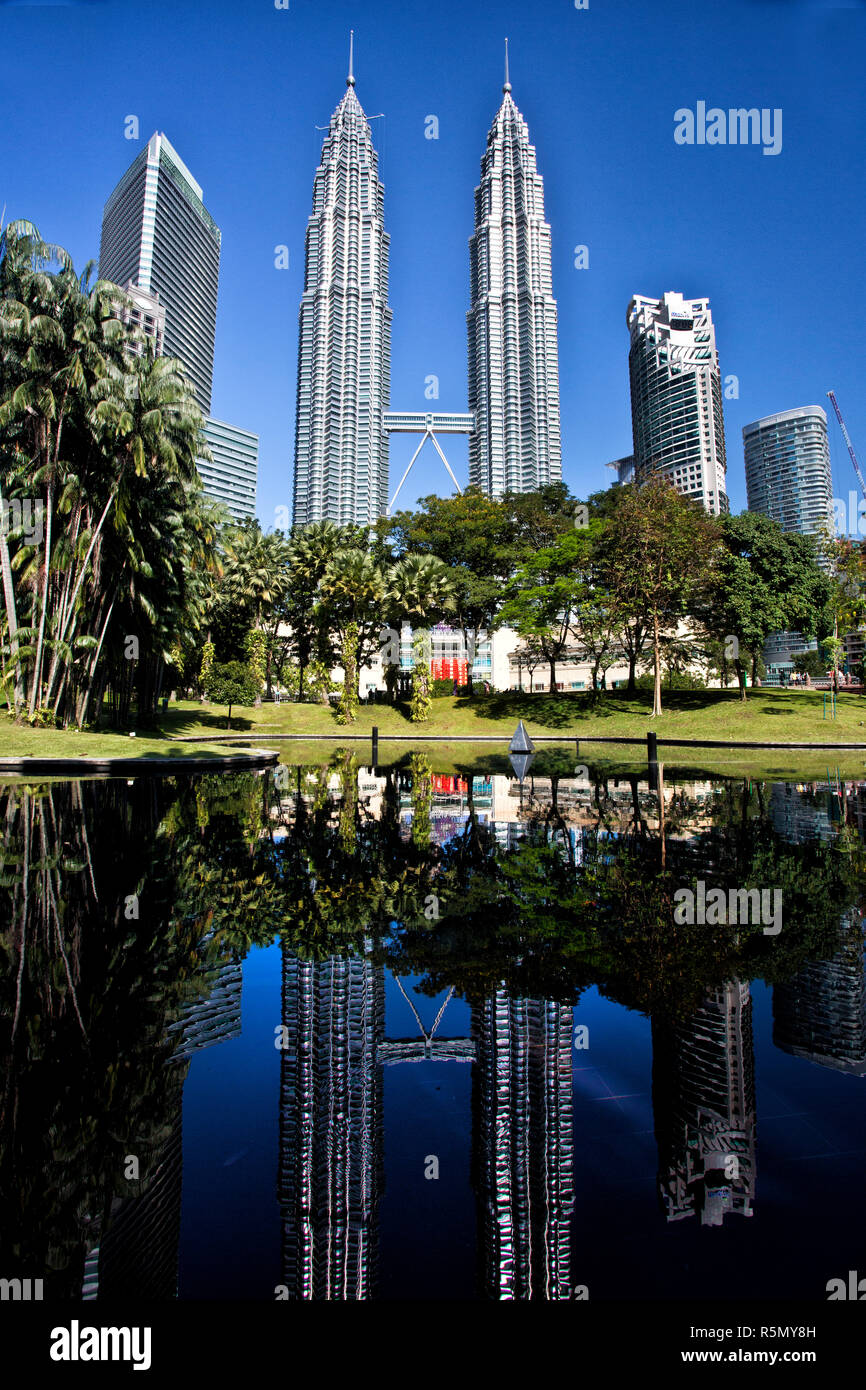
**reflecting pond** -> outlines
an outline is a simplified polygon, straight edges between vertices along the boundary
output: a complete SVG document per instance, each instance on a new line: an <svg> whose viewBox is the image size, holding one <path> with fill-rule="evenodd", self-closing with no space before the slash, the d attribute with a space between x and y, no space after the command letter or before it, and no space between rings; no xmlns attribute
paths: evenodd
<svg viewBox="0 0 866 1390"><path fill-rule="evenodd" d="M660 773L613 777L562 752L539 755L522 783L491 761L436 774L423 753L376 771L342 750L313 765L242 774L0 784L3 1096L0 1117L0 1277L43 1278L46 1299L547 1299L824 1298L827 1281L863 1265L866 1048L863 904L866 783L799 784Z"/></svg>

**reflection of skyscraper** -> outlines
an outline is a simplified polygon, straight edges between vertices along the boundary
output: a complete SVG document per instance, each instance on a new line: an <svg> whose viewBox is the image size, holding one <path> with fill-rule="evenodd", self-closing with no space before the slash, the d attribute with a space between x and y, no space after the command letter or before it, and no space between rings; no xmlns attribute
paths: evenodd
<svg viewBox="0 0 866 1390"><path fill-rule="evenodd" d="M295 526L326 519L340 525L373 523L388 507L388 442L382 418L389 405L391 313L388 303L389 238L384 229L384 193L369 124L357 97L351 66L345 95L331 118L314 184L313 207L307 228L305 281L300 310L293 519Z"/></svg>
<svg viewBox="0 0 866 1390"><path fill-rule="evenodd" d="M808 798L794 785L776 782L771 785L769 811L774 831L789 843L804 843L814 840L826 840L832 837L833 831L827 806L827 791L826 786L820 800L816 797Z"/></svg>
<svg viewBox="0 0 866 1390"><path fill-rule="evenodd" d="M773 990L774 1042L782 1050L825 1067L858 1075L866 1075L866 974L864 970L864 927L860 912L846 914L840 929L841 948L830 960L806 963L791 980L775 985Z"/></svg>
<svg viewBox="0 0 866 1390"><path fill-rule="evenodd" d="M172 1060L188 1059L196 1052L208 1046L240 1036L241 1020L242 964L234 961L205 976L209 988L203 998L196 999L186 1006L179 1021L167 1031L179 1035Z"/></svg>
<svg viewBox="0 0 866 1390"><path fill-rule="evenodd" d="M543 182L525 121L515 105L507 72L503 100L489 134L481 165L481 182L475 193L475 230L470 242L471 307L468 314L469 410L475 414L475 431L469 439L469 481L495 498L507 489L517 492L532 491L561 479L560 401L556 304L552 292L550 227L545 218Z"/></svg>
<svg viewBox="0 0 866 1390"><path fill-rule="evenodd" d="M85 1271L84 1298L133 1297L139 1299L164 1299L177 1297L182 1188L182 1098L190 1060L197 1051L241 1035L242 965L236 961L203 972L206 992L187 1003L178 1021L166 1031L178 1041L171 1055L173 1078L169 1084L172 1099L157 1143L138 1146L139 1178L128 1180L129 1196L114 1198L109 1219L97 1250L92 1251Z"/></svg>
<svg viewBox="0 0 866 1390"><path fill-rule="evenodd" d="M283 1024L286 1030L281 1065L279 1196L282 1211L284 1280L292 1298L354 1300L369 1298L375 1287L378 1257L378 1206L383 1186L383 1083L376 1049L384 1036L384 971L364 959L332 957L319 962L305 961L283 948Z"/></svg>
<svg viewBox="0 0 866 1390"><path fill-rule="evenodd" d="M570 1295L570 1219L574 1203L572 1109L572 1008L546 1000L511 999L501 990L473 1012L473 1028L478 1057L473 1069L473 1179L478 1203L480 1277L484 1294L498 1299L567 1299Z"/></svg>
<svg viewBox="0 0 866 1390"><path fill-rule="evenodd" d="M653 1095L659 1162L659 1194L669 1222L699 1214L704 1225L721 1225L726 1213L735 1212L751 1217L755 1183L755 1125L754 1064L750 989L748 983L728 983L707 997L697 1012L684 1024L653 1024Z"/></svg>
<svg viewBox="0 0 866 1390"><path fill-rule="evenodd" d="M111 1215L99 1248L97 1270L92 1272L87 1296L103 1298L170 1299L177 1296L182 1183L182 1086L186 1071L186 1065L178 1078L175 1104L167 1121L170 1126L169 1136L155 1149L137 1155L141 1164L141 1183L129 1183L133 1190L140 1185L144 1189L138 1194L113 1200Z"/></svg>

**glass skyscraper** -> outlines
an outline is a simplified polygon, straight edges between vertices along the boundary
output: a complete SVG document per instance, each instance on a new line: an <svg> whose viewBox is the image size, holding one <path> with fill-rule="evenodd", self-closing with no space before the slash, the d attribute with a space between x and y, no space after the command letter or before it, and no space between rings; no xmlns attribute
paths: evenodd
<svg viewBox="0 0 866 1390"><path fill-rule="evenodd" d="M701 503L709 513L718 515L729 511L725 480L726 458L720 371L713 324L708 299L686 300L680 293L668 292L659 300L634 295L629 305L627 319L631 340L629 360L636 482L643 482L652 476L662 476L681 493Z"/></svg>
<svg viewBox="0 0 866 1390"><path fill-rule="evenodd" d="M293 512L295 526L326 519L339 525L370 524L386 512L388 501L388 439L382 418L390 403L391 310L388 305L389 238L384 230L384 193L369 124L358 100L351 65L346 92L331 119L314 182L312 211L307 227L304 289L300 309Z"/></svg>
<svg viewBox="0 0 866 1390"><path fill-rule="evenodd" d="M824 526L833 527L832 479L826 414L819 405L789 410L761 418L743 427L743 436L748 510L766 515L779 524L784 531L818 537ZM771 680L791 669L794 656L809 650L817 650L817 642L805 640L798 632L773 633L765 643L763 655Z"/></svg>
<svg viewBox="0 0 866 1390"><path fill-rule="evenodd" d="M812 405L767 416L743 427L743 436L748 510L767 515L788 532L817 536L823 526L833 525L832 480L826 414L820 406Z"/></svg>
<svg viewBox="0 0 866 1390"><path fill-rule="evenodd" d="M513 101L507 69L502 102L490 132L481 164L481 182L475 193L475 230L470 242L471 307L467 316L469 373L468 402L476 427L469 441L469 480L489 496L498 498L504 491L527 492L561 479L560 399L558 361L557 308L552 289L550 225L545 220L543 179L537 170L535 148L530 144L527 124Z"/></svg>
<svg viewBox="0 0 866 1390"><path fill-rule="evenodd" d="M218 420L208 419L203 428L212 461L199 460L197 466L205 491L216 500L224 504L232 518L237 521L255 516L258 457L258 435Z"/></svg>
<svg viewBox="0 0 866 1390"><path fill-rule="evenodd" d="M100 277L122 286L131 285L157 298L166 312L162 352L183 362L203 414L210 414L211 404L221 233L204 205L202 189L165 136L157 131L131 165L108 198L103 214L99 269Z"/></svg>

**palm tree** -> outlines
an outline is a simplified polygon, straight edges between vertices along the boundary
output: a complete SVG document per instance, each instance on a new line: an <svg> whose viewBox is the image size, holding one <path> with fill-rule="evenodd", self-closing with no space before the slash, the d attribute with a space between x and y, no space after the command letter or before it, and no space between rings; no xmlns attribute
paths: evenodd
<svg viewBox="0 0 866 1390"><path fill-rule="evenodd" d="M382 628L388 591L388 575L371 555L359 548L336 550L326 566L319 584L319 601L318 610L323 628L337 638L341 660L345 653L351 629L357 632L356 660L354 664L355 693L357 694L361 668L374 649Z"/></svg>
<svg viewBox="0 0 866 1390"><path fill-rule="evenodd" d="M18 465L23 464L30 481L44 488L44 537L38 569L39 615L28 708L32 717L42 693L42 675L50 585L52 578L52 528L57 487L63 480L62 446L64 425L87 398L90 388L108 369L98 341L98 299L88 289L93 267L89 264L81 278L76 276L70 256L63 248L44 243L30 225L14 223L3 232L1 253L4 267L0 313L0 341L4 347L0 369L0 429L13 428ZM46 265L58 263L60 270L48 274Z"/></svg>
<svg viewBox="0 0 866 1390"><path fill-rule="evenodd" d="M408 620L429 618L431 613L451 611L454 607L455 584L452 569L437 557L429 554L407 554L391 568L389 575L389 596L399 617Z"/></svg>
<svg viewBox="0 0 866 1390"><path fill-rule="evenodd" d="M158 685L168 652L201 623L205 576L215 563L213 511L204 506L195 460L205 453L201 414L179 362L154 356L151 346L135 338L116 316L124 292L105 281L90 285L92 266L77 278L67 252L43 242L30 223L10 225L0 239L0 481L5 499L30 496L35 482L44 493L44 535L40 538L0 529L0 567L11 665L15 674L15 709L74 712L80 723L111 675L127 687L136 671L147 704L146 684ZM141 663L121 663L124 633L140 637Z"/></svg>
<svg viewBox="0 0 866 1390"><path fill-rule="evenodd" d="M340 528L330 521L321 521L296 529L290 538L288 559L289 571L284 599L283 615L290 632L289 642L299 668L298 700L303 700L305 671L316 654L321 655L325 636L322 629L322 610L318 603L320 583L331 559L336 552L357 540L358 528Z"/></svg>

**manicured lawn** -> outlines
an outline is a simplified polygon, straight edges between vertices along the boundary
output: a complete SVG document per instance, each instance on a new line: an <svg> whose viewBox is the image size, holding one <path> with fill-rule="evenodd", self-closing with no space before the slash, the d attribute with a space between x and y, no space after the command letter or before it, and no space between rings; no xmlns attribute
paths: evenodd
<svg viewBox="0 0 866 1390"><path fill-rule="evenodd" d="M501 694L449 697L434 700L430 721L413 725L404 709L383 705L359 707L356 723L347 727L338 724L333 710L321 705L266 704L259 708L232 711L232 732L259 737L266 745L268 733L345 738L347 734L369 735L372 726L377 724L381 735L509 737L521 717L532 734L590 739L593 735L643 738L652 727L659 737L768 742L866 742L866 696L841 694L837 703L837 720L822 719L822 695L818 692L757 689L743 703L733 691L675 692L663 695L663 715L657 720L650 719L651 697L647 691L630 698L620 691L607 692L594 706L588 694ZM182 701L163 716L161 727L168 735L205 737L226 732L225 710Z"/></svg>
<svg viewBox="0 0 866 1390"><path fill-rule="evenodd" d="M866 752L810 752L806 750L780 750L670 749L660 758L667 781L728 777L771 781L812 782L866 780ZM465 776L514 775L506 747L487 743L448 742L419 745L380 741L377 766L380 771L397 765L408 769L414 753L423 756L434 774L459 774ZM575 776L580 765L611 779L638 776L642 781L647 779L647 760L644 748L585 742L581 742L578 755L573 744L564 743L540 745L531 765L530 776L537 779ZM370 765L371 747L367 740L332 742L295 740L272 745L279 750L281 761L289 766L318 767L330 765L345 753L354 754L360 768Z"/></svg>
<svg viewBox="0 0 866 1390"><path fill-rule="evenodd" d="M370 731L375 722L380 732L379 762L383 766L407 762L413 749L409 743L388 742L387 734L419 739L433 735L454 742L416 743L436 771L509 771L506 745L520 717L533 735L581 739L579 759L568 746L541 745L533 771L544 777L554 754L556 769L568 776L567 761L585 763L619 776L646 768L644 749L591 742L594 735L644 738L652 727L660 738L784 743L866 743L866 697L841 694L836 721L822 719L822 694L758 689L744 703L732 692L673 692L662 697L665 711L659 720L650 720L651 698L645 691L629 698L622 691L609 692L594 704L584 692L555 695L516 693L450 697L435 700L430 721L413 725L405 709L383 705L359 707L357 721L348 728L337 723L334 710L324 706L283 704L233 710L231 736L279 751L285 763L326 763L340 744L356 751L360 764L370 762ZM124 733L33 730L0 716L0 757L171 757L179 759L242 752L242 745L225 746L226 711L222 708L181 701L162 715L157 728L140 732L134 740ZM843 778L864 777L866 753L662 748L659 757L670 770L768 777L823 778L838 767ZM456 742L457 737L500 738L500 744ZM268 741L273 734L293 735L293 742ZM300 742L311 736L327 737L334 743Z"/></svg>
<svg viewBox="0 0 866 1390"><path fill-rule="evenodd" d="M133 739L126 734L98 733L40 729L17 725L0 713L0 758L123 758L172 757L181 762L186 758L224 757L228 753L242 753L244 749L206 743L177 744L158 733L150 737L138 735Z"/></svg>

